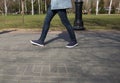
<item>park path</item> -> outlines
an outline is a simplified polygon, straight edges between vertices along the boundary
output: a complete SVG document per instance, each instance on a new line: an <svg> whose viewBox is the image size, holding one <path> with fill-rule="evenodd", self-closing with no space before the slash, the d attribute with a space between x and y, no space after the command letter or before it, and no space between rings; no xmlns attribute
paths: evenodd
<svg viewBox="0 0 120 83"><path fill-rule="evenodd" d="M2 31L4 32L0 32L0 83L120 83L120 32L118 31L76 31L76 35L78 40L79 46L76 47L71 49L65 48L65 46L68 42L69 41L68 36L66 32L51 33L51 32L47 35L46 44L47 45L43 48L31 45L29 41L29 40L33 39L37 39L39 36L39 32L30 32Z"/></svg>

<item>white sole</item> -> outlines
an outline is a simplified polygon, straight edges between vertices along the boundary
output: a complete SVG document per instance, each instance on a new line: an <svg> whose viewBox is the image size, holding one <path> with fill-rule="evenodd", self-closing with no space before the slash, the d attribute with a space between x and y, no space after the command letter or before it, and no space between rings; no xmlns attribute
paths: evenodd
<svg viewBox="0 0 120 83"><path fill-rule="evenodd" d="M68 48L72 48L78 45L78 43L74 44L76 45L70 46L65 46Z"/></svg>
<svg viewBox="0 0 120 83"><path fill-rule="evenodd" d="M45 46L34 42L30 40L30 43L34 45L41 46L39 47L43 47Z"/></svg>

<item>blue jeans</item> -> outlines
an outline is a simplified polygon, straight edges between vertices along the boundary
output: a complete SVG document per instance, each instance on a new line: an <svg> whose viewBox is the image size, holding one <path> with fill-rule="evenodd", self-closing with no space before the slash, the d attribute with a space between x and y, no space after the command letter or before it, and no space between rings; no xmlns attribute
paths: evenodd
<svg viewBox="0 0 120 83"><path fill-rule="evenodd" d="M66 9L52 10L51 11L51 7L49 5L46 17L44 23L42 31L41 36L39 40L42 42L44 42L45 39L49 29L50 25L50 23L53 17L58 13L59 16L62 22L62 23L66 28L69 34L71 41L72 42L77 42L76 39L75 34L73 28L70 23L67 17Z"/></svg>

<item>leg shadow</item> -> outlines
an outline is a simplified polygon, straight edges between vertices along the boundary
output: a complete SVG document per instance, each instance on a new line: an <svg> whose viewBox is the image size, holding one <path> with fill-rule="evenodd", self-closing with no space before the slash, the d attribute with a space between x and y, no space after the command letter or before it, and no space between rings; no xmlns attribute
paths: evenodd
<svg viewBox="0 0 120 83"><path fill-rule="evenodd" d="M58 39L62 39L68 42L70 42L70 40L69 36L67 32L63 31L63 32L58 34L58 36L45 42L45 44L47 44L53 41Z"/></svg>

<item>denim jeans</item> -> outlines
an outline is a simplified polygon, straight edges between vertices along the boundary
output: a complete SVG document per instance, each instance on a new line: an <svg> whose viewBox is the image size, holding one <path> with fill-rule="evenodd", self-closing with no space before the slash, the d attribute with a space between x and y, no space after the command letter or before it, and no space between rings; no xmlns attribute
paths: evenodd
<svg viewBox="0 0 120 83"><path fill-rule="evenodd" d="M45 18L45 21L44 22L42 31L41 36L39 39L41 42L44 42L50 26L50 23L53 17L58 13L59 16L63 25L65 26L69 34L71 41L72 42L77 42L76 39L75 34L73 28L70 23L67 17L66 9L52 10L51 9L50 5L48 8L47 14Z"/></svg>

